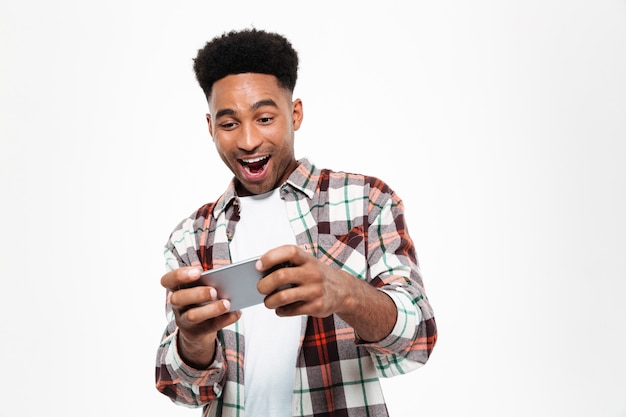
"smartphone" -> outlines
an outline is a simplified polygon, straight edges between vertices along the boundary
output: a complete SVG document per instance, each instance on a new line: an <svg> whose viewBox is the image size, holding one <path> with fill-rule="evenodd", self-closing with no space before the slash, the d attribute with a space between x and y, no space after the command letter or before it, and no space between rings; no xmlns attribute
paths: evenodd
<svg viewBox="0 0 626 417"><path fill-rule="evenodd" d="M214 287L216 289L218 299L226 299L230 300L231 306L231 311L235 311L244 308L264 302L265 295L258 292L257 287L258 281L272 272L279 268L289 266L286 264L281 264L267 271L263 272L256 270L255 265L259 257L257 256L221 267L208 270L203 272L198 280L185 286L192 287L203 285Z"/></svg>

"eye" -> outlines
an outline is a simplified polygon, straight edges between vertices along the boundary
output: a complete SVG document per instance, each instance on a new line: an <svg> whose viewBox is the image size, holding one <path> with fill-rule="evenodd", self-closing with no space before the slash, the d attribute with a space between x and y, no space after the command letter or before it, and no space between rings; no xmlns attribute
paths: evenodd
<svg viewBox="0 0 626 417"><path fill-rule="evenodd" d="M272 123L270 122L274 119L271 117L261 117L259 120L260 123L265 124Z"/></svg>
<svg viewBox="0 0 626 417"><path fill-rule="evenodd" d="M233 122L225 122L220 124L220 127L225 130L231 130L237 125Z"/></svg>

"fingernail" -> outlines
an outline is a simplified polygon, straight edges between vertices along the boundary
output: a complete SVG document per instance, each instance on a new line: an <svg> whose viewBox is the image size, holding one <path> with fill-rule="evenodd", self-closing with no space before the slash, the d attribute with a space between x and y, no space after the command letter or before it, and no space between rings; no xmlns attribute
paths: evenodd
<svg viewBox="0 0 626 417"><path fill-rule="evenodd" d="M257 270L262 270L263 266L263 265L260 259L255 263L255 266Z"/></svg>
<svg viewBox="0 0 626 417"><path fill-rule="evenodd" d="M201 272L198 268L187 269L187 274L189 278L197 278L200 276Z"/></svg>
<svg viewBox="0 0 626 417"><path fill-rule="evenodd" d="M229 300L224 300L222 301L224 306L227 310L230 310L231 305Z"/></svg>

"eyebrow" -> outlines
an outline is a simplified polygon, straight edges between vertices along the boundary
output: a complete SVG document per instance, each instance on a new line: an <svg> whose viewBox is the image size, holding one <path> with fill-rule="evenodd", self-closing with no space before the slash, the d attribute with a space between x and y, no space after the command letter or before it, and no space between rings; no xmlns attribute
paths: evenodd
<svg viewBox="0 0 626 417"><path fill-rule="evenodd" d="M218 110L220 111L216 112L215 117L217 119L221 118L220 117L229 115L230 116L235 114L235 111L231 109L224 109L222 110Z"/></svg>
<svg viewBox="0 0 626 417"><path fill-rule="evenodd" d="M252 110L256 110L260 108L260 107L267 106L278 107L274 100L270 99L265 99L257 102L252 105L251 108Z"/></svg>
<svg viewBox="0 0 626 417"><path fill-rule="evenodd" d="M250 108L252 110L256 110L262 107L266 106L270 106L278 108L278 106L274 100L270 99L265 99L257 102L253 104ZM232 109L223 109L216 112L215 117L216 119L225 116L230 116L235 115L235 111Z"/></svg>

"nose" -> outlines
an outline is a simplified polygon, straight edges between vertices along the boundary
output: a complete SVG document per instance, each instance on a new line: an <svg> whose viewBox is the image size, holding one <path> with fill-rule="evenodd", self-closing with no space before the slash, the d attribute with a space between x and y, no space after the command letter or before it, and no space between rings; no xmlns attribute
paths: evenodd
<svg viewBox="0 0 626 417"><path fill-rule="evenodd" d="M243 124L240 130L240 134L238 142L238 147L243 150L250 152L255 150L262 142L262 138L258 131L253 124Z"/></svg>

